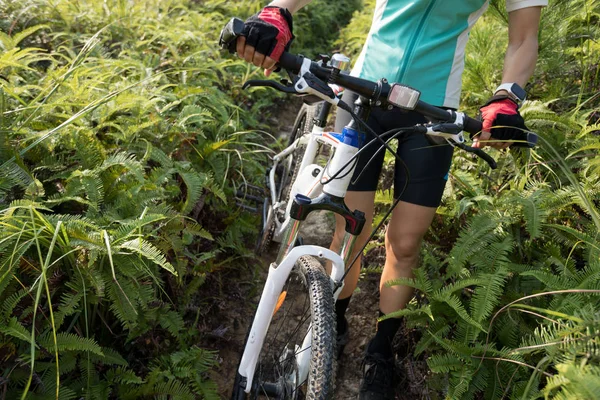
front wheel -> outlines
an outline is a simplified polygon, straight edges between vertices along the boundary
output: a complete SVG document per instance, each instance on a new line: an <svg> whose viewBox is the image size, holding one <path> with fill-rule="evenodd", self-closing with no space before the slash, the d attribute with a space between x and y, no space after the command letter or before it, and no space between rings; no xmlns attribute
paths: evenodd
<svg viewBox="0 0 600 400"><path fill-rule="evenodd" d="M330 279L325 273L322 266L312 257L304 256L299 259L285 284L261 351L250 393L246 394L244 390L247 382L237 372L232 395L232 400L261 399L323 400L333 398L334 379L335 325L332 288ZM309 360L307 377L303 380L297 361L306 355ZM304 346L306 335L310 335L311 346Z"/></svg>

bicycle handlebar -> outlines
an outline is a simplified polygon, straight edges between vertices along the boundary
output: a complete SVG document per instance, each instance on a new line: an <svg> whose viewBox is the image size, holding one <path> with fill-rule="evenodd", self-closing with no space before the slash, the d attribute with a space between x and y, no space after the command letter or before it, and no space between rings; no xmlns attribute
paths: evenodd
<svg viewBox="0 0 600 400"><path fill-rule="evenodd" d="M344 74L337 75L332 83L343 87L369 99L375 101L387 102L387 100L391 86L386 80L382 80L374 82ZM413 110L436 121L443 122L454 121L454 113L419 100ZM304 60L304 56L284 52L280 59L279 64L282 68L290 71L295 74L299 72ZM472 135L476 135L482 131L482 122L465 114L463 117L463 130ZM517 147L527 147L531 148L535 146L537 142L537 135L532 132L523 132L522 137L515 138L516 142L511 145ZM314 75L323 80L327 81L331 75L331 68L324 67L315 62L311 62L310 70ZM482 152L470 151L480 156Z"/></svg>
<svg viewBox="0 0 600 400"><path fill-rule="evenodd" d="M369 99L378 105L386 105L391 86L384 78L376 82L340 73L332 76L332 68L313 61L311 61L309 71L321 80L338 85ZM233 17L222 31L219 41L220 46L231 53L235 53L237 37L242 35L244 27L244 21ZM457 116L453 111L449 111L418 100L414 108L415 111L433 120L441 122L454 122ZM305 63L305 57L285 52L281 55L278 65L294 74L298 74ZM462 129L472 135L476 135L482 131L482 122L467 115L463 115ZM537 142L537 135L532 132L523 131L512 145L518 147L534 147ZM477 149L464 145L458 147L475 154L489 162L494 160L480 149Z"/></svg>

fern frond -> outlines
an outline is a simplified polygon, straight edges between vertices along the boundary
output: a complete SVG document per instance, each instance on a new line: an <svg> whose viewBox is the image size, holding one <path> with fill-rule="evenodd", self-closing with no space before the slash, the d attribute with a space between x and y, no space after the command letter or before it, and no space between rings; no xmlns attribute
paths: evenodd
<svg viewBox="0 0 600 400"><path fill-rule="evenodd" d="M425 332L422 337L417 344L414 351L415 356L420 354L431 347L432 343L435 343L435 338L441 337L445 337L450 331L451 327L443 321L437 326L433 326Z"/></svg>
<svg viewBox="0 0 600 400"><path fill-rule="evenodd" d="M171 310L167 310L166 312L161 312L159 315L159 321L162 327L169 331L173 336L177 338L184 327L184 323L183 319L180 314L176 312Z"/></svg>
<svg viewBox="0 0 600 400"><path fill-rule="evenodd" d="M178 173L185 183L187 189L186 198L182 207L181 212L182 214L187 215L193 208L201 196L204 188L209 179L207 175L191 170L187 170L178 169Z"/></svg>
<svg viewBox="0 0 600 400"><path fill-rule="evenodd" d="M449 255L449 264L451 271L451 276L458 275L465 264L471 257L489 245L494 240L496 236L494 232L498 225L496 221L488 215L477 215L469 222L466 228L462 230L461 234L455 245Z"/></svg>
<svg viewBox="0 0 600 400"><path fill-rule="evenodd" d="M114 166L121 166L125 168L135 176L138 181L144 182L143 167L140 162L135 160L135 156L133 155L122 152L111 155L107 158L98 169L100 171L104 171Z"/></svg>
<svg viewBox="0 0 600 400"><path fill-rule="evenodd" d="M502 296L506 273L504 269L500 269L496 274L484 274L481 278L485 280L485 284L480 285L475 289L473 297L470 303L471 314L474 320L481 323L489 316L490 316L495 307L499 304L501 296Z"/></svg>
<svg viewBox="0 0 600 400"><path fill-rule="evenodd" d="M37 341L38 345L47 349L51 352L54 352L55 348L60 352L65 351L69 351L90 352L102 356L104 355L101 348L96 341L90 338L81 337L77 335L69 333L62 332L56 334L56 348L53 339L49 333L37 337Z"/></svg>
<svg viewBox="0 0 600 400"><path fill-rule="evenodd" d="M548 214L546 210L541 206L544 198L548 193L544 190L539 190L527 195L523 193L516 197L521 200L519 201L523 208L523 213L528 233L529 233L532 239L538 238L541 234L541 230L544 223L546 222Z"/></svg>
<svg viewBox="0 0 600 400"><path fill-rule="evenodd" d="M83 290L78 290L74 292L64 293L61 297L58 309L54 316L56 328L60 327L63 323L65 318L70 315L76 312L79 306L84 294Z"/></svg>
<svg viewBox="0 0 600 400"><path fill-rule="evenodd" d="M32 345L31 338L31 334L21 324L16 317L12 317L5 326L0 326L0 332L26 342ZM38 348L37 344L35 348Z"/></svg>
<svg viewBox="0 0 600 400"><path fill-rule="evenodd" d="M443 299L443 301L451 307L458 315L460 317L466 322L476 328L484 332L487 332L480 323L472 318L465 309L461 301L458 297L454 295L450 295L449 297Z"/></svg>
<svg viewBox="0 0 600 400"><path fill-rule="evenodd" d="M110 382L125 384L131 384L138 385L144 382L140 377L138 377L135 373L129 369L124 367L111 368L107 373L107 380Z"/></svg>
<svg viewBox="0 0 600 400"><path fill-rule="evenodd" d="M576 287L576 283L568 276L562 275L558 276L555 274L543 271L526 271L519 274L522 276L530 276L535 278L544 284L548 289L553 290L561 290L570 289Z"/></svg>
<svg viewBox="0 0 600 400"><path fill-rule="evenodd" d="M407 308L403 309L387 314L380 319L383 320L393 318L398 318L408 316L414 317L424 313L428 318L432 320L434 319L431 307L428 305L414 309Z"/></svg>
<svg viewBox="0 0 600 400"><path fill-rule="evenodd" d="M455 282L453 282L437 290L431 294L431 298L437 301L443 301L451 296L454 292L473 286L484 285L486 282L481 278L467 278L465 279L461 279Z"/></svg>
<svg viewBox="0 0 600 400"><path fill-rule="evenodd" d="M138 254L153 262L158 265L162 268L170 272L174 275L177 275L177 273L173 267L166 259L163 253L151 244L140 238L128 241L127 241L119 245L120 251L124 250L128 250Z"/></svg>
<svg viewBox="0 0 600 400"><path fill-rule="evenodd" d="M464 365L464 361L457 357L453 355L449 354L432 354L427 360L427 364L432 372L437 373L449 373L447 372L458 370Z"/></svg>

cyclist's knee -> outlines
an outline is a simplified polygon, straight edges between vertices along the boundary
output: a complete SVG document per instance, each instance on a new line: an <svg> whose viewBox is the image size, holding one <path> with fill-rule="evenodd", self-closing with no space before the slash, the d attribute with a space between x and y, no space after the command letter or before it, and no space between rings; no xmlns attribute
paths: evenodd
<svg viewBox="0 0 600 400"><path fill-rule="evenodd" d="M386 255L393 257L402 265L414 265L419 256L419 253L422 240L421 235L410 234L391 230L387 230L385 235Z"/></svg>

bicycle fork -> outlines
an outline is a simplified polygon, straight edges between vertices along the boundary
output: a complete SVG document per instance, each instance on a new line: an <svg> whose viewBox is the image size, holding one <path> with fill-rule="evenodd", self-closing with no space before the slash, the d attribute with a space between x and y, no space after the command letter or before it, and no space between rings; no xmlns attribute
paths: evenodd
<svg viewBox="0 0 600 400"><path fill-rule="evenodd" d="M345 274L344 261L349 261L355 241L365 225L365 214L358 210L350 211L344 201L347 188L354 171L354 165L350 165L350 161L359 149L360 135L351 122L349 126L345 127L342 134L328 133L323 135L325 140L336 146L336 152L330 161L329 168L323 171L321 177L323 192L317 197L313 199L302 194L295 194L289 210L290 222L285 232L276 262L270 265L269 271L238 370L240 376L246 378L245 392L250 393L259 356L281 292L293 267L301 256L308 255L331 261L331 270L330 275L334 300L337 298L343 287L343 279ZM342 256L326 248L310 245L296 246L300 226L310 212L317 210L329 210L341 216L346 220L345 235L341 250ZM298 375L298 383L306 382L308 374L312 333L310 326L302 344L300 354L296 360ZM306 167L308 160L312 160L316 151L317 141L311 140L308 144L307 153L302 162L302 167ZM322 128L316 126L312 134L322 133Z"/></svg>

